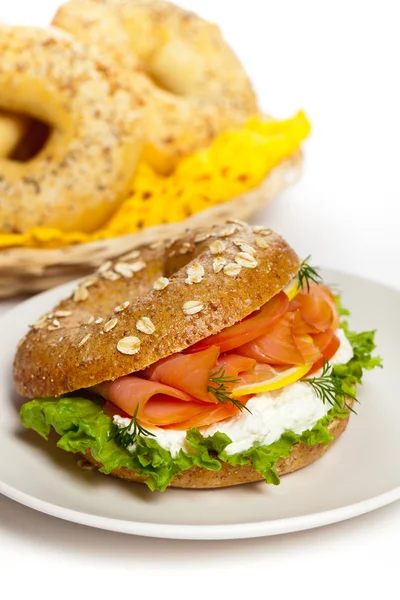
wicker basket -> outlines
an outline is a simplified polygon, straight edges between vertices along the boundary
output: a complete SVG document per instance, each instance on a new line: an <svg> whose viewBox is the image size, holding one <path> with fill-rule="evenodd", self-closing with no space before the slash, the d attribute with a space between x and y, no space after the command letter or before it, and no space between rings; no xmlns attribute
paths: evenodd
<svg viewBox="0 0 400 600"><path fill-rule="evenodd" d="M23 293L36 293L66 282L86 275L94 270L105 261L125 253L147 243L178 236L187 228L208 226L218 221L233 217L245 220L268 203L284 189L298 180L301 174L302 156L299 152L272 170L259 186L235 198L194 215L181 222L151 227L129 235L89 243L72 245L58 249L9 248L0 251L0 297L4 298Z"/></svg>

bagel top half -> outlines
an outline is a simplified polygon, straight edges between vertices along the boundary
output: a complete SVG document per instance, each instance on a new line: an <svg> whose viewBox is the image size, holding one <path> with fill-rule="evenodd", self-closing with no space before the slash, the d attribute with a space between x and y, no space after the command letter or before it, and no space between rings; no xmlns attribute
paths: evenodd
<svg viewBox="0 0 400 600"><path fill-rule="evenodd" d="M184 237L161 244L153 244L104 264L95 274L81 281L68 299L64 300L35 323L19 345L14 363L14 381L18 392L27 397L60 395L136 372L165 357L181 351L202 339L236 323L260 307L283 288L296 274L301 264L297 255L281 237L266 228L249 226L241 222L231 221L210 228L189 232Z"/></svg>

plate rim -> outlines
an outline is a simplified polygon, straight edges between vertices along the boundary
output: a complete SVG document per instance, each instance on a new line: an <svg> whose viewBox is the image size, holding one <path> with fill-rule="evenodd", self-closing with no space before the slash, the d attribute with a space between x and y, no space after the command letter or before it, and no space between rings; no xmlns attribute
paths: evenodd
<svg viewBox="0 0 400 600"><path fill-rule="evenodd" d="M367 513L400 500L400 485L379 495L329 510L279 519L212 525L194 525L159 523L121 519L90 514L39 499L0 480L0 494L16 502L29 508L56 518L82 525L125 534L156 538L186 540L221 540L253 538L271 536L302 531L328 525L353 518ZM0 317L0 323L8 319L14 312L18 312L22 306L38 300L41 296L69 292L80 279L66 283L23 300ZM380 286L400 295L400 289L383 282L347 271L343 271L326 266L321 269L330 273L361 280L367 283Z"/></svg>
<svg viewBox="0 0 400 600"><path fill-rule="evenodd" d="M297 532L316 528L347 520L370 512L400 500L400 486L377 496L355 503L327 511L293 517L248 523L213 525L187 525L129 521L95 515L67 508L41 500L18 490L0 481L0 493L12 500L44 514L81 525L126 534L154 538L186 540L215 540L246 539L271 536Z"/></svg>

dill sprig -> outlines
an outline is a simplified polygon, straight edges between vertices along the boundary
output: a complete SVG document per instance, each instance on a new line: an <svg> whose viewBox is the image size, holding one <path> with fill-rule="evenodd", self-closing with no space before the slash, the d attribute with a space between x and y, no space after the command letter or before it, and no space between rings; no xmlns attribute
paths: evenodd
<svg viewBox="0 0 400 600"><path fill-rule="evenodd" d="M305 286L308 294L310 291L310 281L311 281L319 285L322 281L322 279L318 272L318 268L310 266L308 263L311 257L311 254L302 261L298 274L298 289L304 289Z"/></svg>
<svg viewBox="0 0 400 600"><path fill-rule="evenodd" d="M342 409L345 408L356 414L353 408L347 404L346 399L348 397L355 401L358 401L356 397L343 389L343 382L341 378L334 374L333 370L329 362L325 360L323 366L321 375L317 377L311 377L302 379L302 381L310 384L318 398L322 400L324 404L327 402L333 406L337 406Z"/></svg>
<svg viewBox="0 0 400 600"><path fill-rule="evenodd" d="M135 443L137 436L149 437L150 436L155 437L155 434L147 430L140 425L137 421L137 416L139 405L137 405L131 420L129 424L125 427L121 428L116 425L113 434L113 438L117 444L125 448Z"/></svg>
<svg viewBox="0 0 400 600"><path fill-rule="evenodd" d="M212 373L209 381L214 385L208 385L207 391L213 394L218 402L222 404L231 403L241 411L245 408L251 415L251 411L239 400L233 398L227 384L232 385L239 382L239 380L225 375L225 369L223 365L216 372Z"/></svg>

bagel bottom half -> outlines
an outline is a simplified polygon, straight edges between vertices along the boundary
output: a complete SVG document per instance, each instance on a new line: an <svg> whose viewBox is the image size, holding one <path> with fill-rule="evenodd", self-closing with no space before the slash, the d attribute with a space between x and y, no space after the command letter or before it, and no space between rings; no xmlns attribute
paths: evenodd
<svg viewBox="0 0 400 600"><path fill-rule="evenodd" d="M227 463L222 463L221 470L215 471L195 466L176 475L168 487L200 489L220 488L262 481L264 477L250 465L239 466L233 466ZM276 471L279 477L305 467L322 457L346 429L349 421L350 412L346 418L336 418L326 427L334 439L327 445L321 443L311 446L301 442L294 445L290 454L287 458L282 458L277 462ZM134 482L144 483L145 478L138 475L136 471L125 467L112 470L111 474L116 477ZM96 461L88 451L83 458L97 468L101 468L101 464Z"/></svg>

